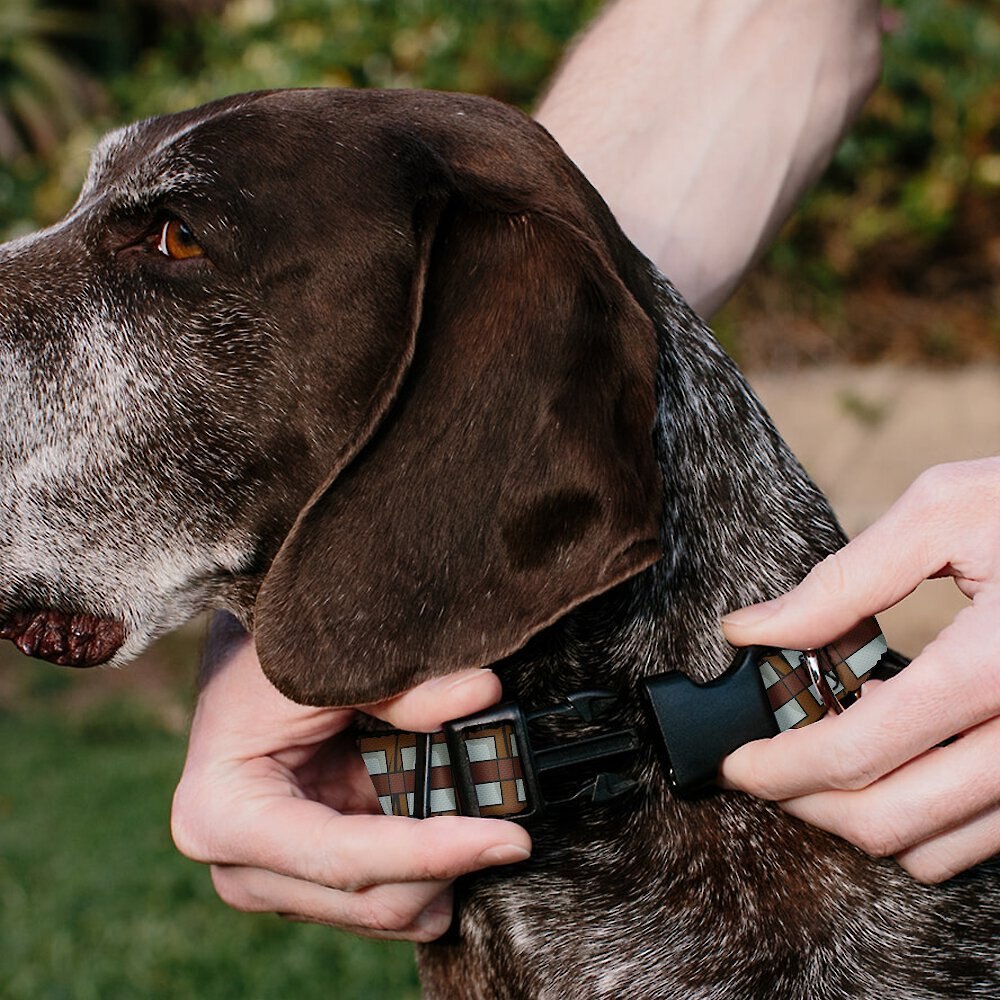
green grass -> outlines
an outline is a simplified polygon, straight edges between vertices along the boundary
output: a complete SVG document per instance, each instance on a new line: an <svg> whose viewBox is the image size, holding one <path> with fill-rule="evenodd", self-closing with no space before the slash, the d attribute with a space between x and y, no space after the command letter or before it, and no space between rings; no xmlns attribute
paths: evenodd
<svg viewBox="0 0 1000 1000"><path fill-rule="evenodd" d="M169 801L184 757L184 735L166 732L146 704L120 696L95 702L82 712L67 712L63 683L54 681L0 712L0 996L6 1000L116 1000L171 998L286 998L416 998L419 993L410 946L358 940L327 928L287 923L276 916L239 914L227 908L214 896L207 869L181 857L172 846L168 830ZM37 678L67 677L53 668L39 665Z"/></svg>

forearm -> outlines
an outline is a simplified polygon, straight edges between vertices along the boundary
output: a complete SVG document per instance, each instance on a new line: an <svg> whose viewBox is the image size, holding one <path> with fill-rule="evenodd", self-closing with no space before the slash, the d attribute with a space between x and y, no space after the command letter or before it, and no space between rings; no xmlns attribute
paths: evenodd
<svg viewBox="0 0 1000 1000"><path fill-rule="evenodd" d="M803 192L815 181L876 82L880 69L879 0L620 0L608 8L574 48L536 114L602 193L630 237L673 281L698 310L707 316L726 299L760 250L768 244Z"/></svg>

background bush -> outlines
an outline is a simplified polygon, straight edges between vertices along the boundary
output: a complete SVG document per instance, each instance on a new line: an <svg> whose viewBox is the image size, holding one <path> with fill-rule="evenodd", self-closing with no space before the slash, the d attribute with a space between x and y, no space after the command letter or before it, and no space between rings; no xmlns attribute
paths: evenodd
<svg viewBox="0 0 1000 1000"><path fill-rule="evenodd" d="M746 365L829 359L962 361L1000 356L1000 239L1000 0L901 0L889 10L884 83L820 184L718 323L719 336ZM0 12L0 236L12 236L57 219L73 201L95 139L112 124L182 108L240 90L298 85L428 87L486 93L529 110L570 39L601 6L598 0L65 0L5 0Z"/></svg>
<svg viewBox="0 0 1000 1000"><path fill-rule="evenodd" d="M887 248L892 248L892 259L908 257L912 268L927 262L930 251L952 252L956 237L980 235L969 227L972 217L981 213L995 220L1000 183L1000 6L992 0L971 2L910 0L899 9L886 45L883 82L858 126L840 148L830 170L789 233L784 257L792 252L813 258L813 266L838 278L855 278L863 269L885 266Z"/></svg>
<svg viewBox="0 0 1000 1000"><path fill-rule="evenodd" d="M85 169L88 151L99 134L113 124L180 109L232 92L273 87L328 86L428 87L484 93L527 108L569 39L599 5L595 0L282 0L239 0L157 4L138 0L80 0L69 10L70 0L3 0L13 5L10 14L0 13L0 233L10 234L58 218L72 201ZM73 78L80 94L97 89L103 100L89 100L86 108L66 109L61 82L36 83L23 52L42 51L64 79ZM20 134L21 143L2 144L4 119ZM26 90L34 88L29 109L19 114Z"/></svg>

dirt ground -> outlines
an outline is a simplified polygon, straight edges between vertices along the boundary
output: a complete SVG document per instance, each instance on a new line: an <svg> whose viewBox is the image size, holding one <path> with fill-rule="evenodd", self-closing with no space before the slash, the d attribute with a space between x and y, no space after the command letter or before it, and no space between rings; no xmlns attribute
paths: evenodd
<svg viewBox="0 0 1000 1000"><path fill-rule="evenodd" d="M883 365L868 367L834 366L770 374L750 371L749 377L782 433L820 487L827 493L845 528L852 537L883 513L921 471L935 464L1000 454L1000 365L984 364L948 370L939 370ZM891 644L912 656L949 621L966 600L948 579L924 584L898 607L879 616Z"/></svg>

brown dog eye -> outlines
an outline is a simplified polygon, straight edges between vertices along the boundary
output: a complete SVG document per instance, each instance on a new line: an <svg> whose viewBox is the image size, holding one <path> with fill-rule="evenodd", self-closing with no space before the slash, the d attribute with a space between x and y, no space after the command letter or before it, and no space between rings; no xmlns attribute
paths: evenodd
<svg viewBox="0 0 1000 1000"><path fill-rule="evenodd" d="M180 260L203 256L204 252L188 226L183 222L177 219L170 219L165 222L161 231L157 249L166 256L172 259Z"/></svg>

